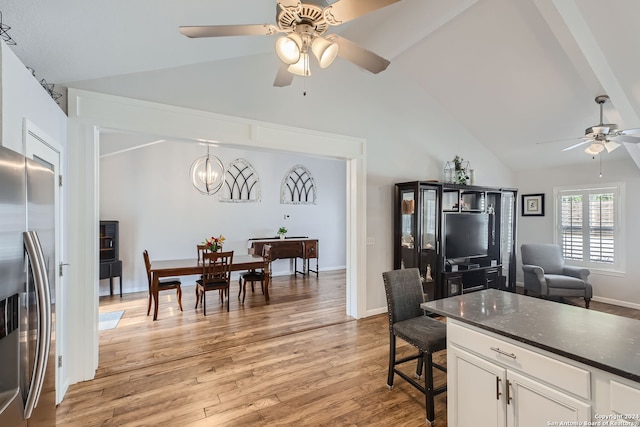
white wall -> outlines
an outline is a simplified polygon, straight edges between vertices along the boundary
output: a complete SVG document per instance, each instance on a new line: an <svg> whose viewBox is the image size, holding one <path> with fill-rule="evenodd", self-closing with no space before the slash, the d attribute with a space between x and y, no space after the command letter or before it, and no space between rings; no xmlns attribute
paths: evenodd
<svg viewBox="0 0 640 427"><path fill-rule="evenodd" d="M277 71L278 59L270 54L210 63L206 80L191 85L200 73L191 74L189 66L159 72L133 74L77 84L77 88L180 106L256 120L367 139L367 233L376 243L366 247L367 269L366 308L370 315L386 311L386 301L381 273L393 268L392 231L393 183L410 180L441 179L444 164L458 154L472 163L479 185L515 187L510 168L504 165L450 115L416 82L391 65L385 72L375 75L360 70L345 61L337 61L330 67L306 80L297 77L291 87L277 89L272 86L274 74L265 73L262 79L247 78L246 70L255 67ZM306 84L306 97L301 93Z"/></svg>
<svg viewBox="0 0 640 427"><path fill-rule="evenodd" d="M0 110L0 126L2 130L0 141L2 145L25 155L23 144L23 119L28 118L33 124L63 147L66 147L66 116L27 68L20 61L6 44L0 39L0 91L1 95Z"/></svg>
<svg viewBox="0 0 640 427"><path fill-rule="evenodd" d="M622 182L626 188L623 212L624 224L623 232L625 240L623 250L625 262L623 268L624 274L615 274L592 270L590 277L594 293L594 299L621 305L640 308L640 285L637 279L640 275L640 247L637 243L640 239L640 225L636 220L640 207L640 194L637 190L640 185L640 171L630 158L626 157L621 160L612 161L605 152L602 156L602 169L603 177L599 178L599 169L598 160L585 159L585 164L568 167L552 169L522 171L517 173L517 182L521 194L545 193L545 215L541 217L518 217L518 282L522 282L521 260L519 246L525 243L550 243L554 241L554 218L555 206L553 196L554 187Z"/></svg>
<svg viewBox="0 0 640 427"><path fill-rule="evenodd" d="M224 248L239 254L247 254L247 239L254 237L274 237L279 226L287 226L290 236L306 236L319 239L320 270L346 268L346 166L344 161L282 153L218 147L211 150L226 165L238 158L246 159L254 168L260 177L261 201L256 203L236 203L220 202L218 195L206 196L199 193L189 181L189 169L195 159L207 154L203 145L187 142L168 141L102 157L100 163L100 217L104 220L120 220L120 257L123 261L123 292L147 290L147 280L141 252L147 248L152 259L196 258L195 246L209 236L222 234L227 238ZM286 173L298 163L309 169L317 186L317 205L280 204L280 185ZM274 261L273 270L275 275L290 273L290 262L286 260ZM127 135L118 133L101 136L101 145L113 140L127 139ZM109 293L108 279L100 282L100 295ZM194 284L193 280L182 278L185 285ZM114 286L117 293L118 279L114 279ZM284 215L290 216L286 221Z"/></svg>

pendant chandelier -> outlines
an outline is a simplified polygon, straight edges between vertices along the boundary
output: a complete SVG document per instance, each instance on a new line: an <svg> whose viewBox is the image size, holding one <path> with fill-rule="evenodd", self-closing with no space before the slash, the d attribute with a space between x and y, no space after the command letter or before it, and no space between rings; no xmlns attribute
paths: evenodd
<svg viewBox="0 0 640 427"><path fill-rule="evenodd" d="M218 192L224 184L225 180L225 170L221 160L217 157L210 154L210 146L207 144L207 156L200 157L193 162L190 173L192 183L197 190L202 194L207 195L212 195Z"/></svg>

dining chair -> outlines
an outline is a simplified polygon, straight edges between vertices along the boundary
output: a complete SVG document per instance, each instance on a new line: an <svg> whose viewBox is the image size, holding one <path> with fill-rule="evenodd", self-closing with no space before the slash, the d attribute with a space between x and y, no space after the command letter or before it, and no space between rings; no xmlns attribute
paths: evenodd
<svg viewBox="0 0 640 427"><path fill-rule="evenodd" d="M239 282L240 285L238 299L242 293L242 303L244 304L246 293L246 288L247 282L251 282L251 289L254 293L254 284L260 281L262 293L264 294L264 285L265 277L271 273L270 267L271 265L271 250L272 246L268 244L264 244L262 250L262 256L265 260L265 267L261 270L251 270L248 272L240 275Z"/></svg>
<svg viewBox="0 0 640 427"><path fill-rule="evenodd" d="M183 310L181 299L182 296L181 283L180 279L176 277L169 277L165 278L160 278L158 282L158 292L166 290L176 289L177 299L180 311L184 311ZM152 280L151 265L147 249L146 251L144 249L143 254L147 275L149 291L147 317L150 313L152 301Z"/></svg>
<svg viewBox="0 0 640 427"><path fill-rule="evenodd" d="M202 244L198 244L197 247L197 260L199 264L203 259L203 255L204 253L209 251L207 245Z"/></svg>
<svg viewBox="0 0 640 427"><path fill-rule="evenodd" d="M199 302L203 308L203 313L206 317L206 292L210 290L221 290L220 296L224 305L224 295L228 295L231 275L231 270L233 259L233 250L226 252L206 252L203 254L202 269L202 275L200 279L196 280L196 310ZM227 311L229 311L229 304L230 298L227 297Z"/></svg>
<svg viewBox="0 0 640 427"><path fill-rule="evenodd" d="M387 302L390 339L390 346L388 376L387 384L389 389L393 389L394 374L398 374L425 395L427 424L432 425L435 415L434 396L447 390L445 385L434 390L433 368L446 372L446 368L433 362L432 354L446 349L446 327L445 323L425 315L424 311L420 308L420 304L424 302L424 295L419 270L415 268L382 272ZM417 348L418 353L401 358L396 360L396 336ZM421 379L424 366L425 382L424 386L400 370L396 366L413 360L417 360L415 375L417 379Z"/></svg>

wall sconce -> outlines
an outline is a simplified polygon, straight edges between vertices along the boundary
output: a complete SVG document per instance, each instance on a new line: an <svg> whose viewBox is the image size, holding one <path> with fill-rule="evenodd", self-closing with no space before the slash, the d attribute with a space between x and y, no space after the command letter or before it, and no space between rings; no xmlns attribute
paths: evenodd
<svg viewBox="0 0 640 427"><path fill-rule="evenodd" d="M225 170L223 165L219 158L210 154L209 150L211 146L207 145L207 155L196 159L192 164L190 173L192 183L197 190L202 194L208 195L212 195L218 192L224 184L225 180Z"/></svg>

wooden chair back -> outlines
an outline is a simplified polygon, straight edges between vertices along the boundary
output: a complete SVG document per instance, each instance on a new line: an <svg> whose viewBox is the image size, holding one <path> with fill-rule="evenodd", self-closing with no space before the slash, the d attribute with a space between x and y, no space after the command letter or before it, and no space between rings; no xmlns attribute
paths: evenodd
<svg viewBox="0 0 640 427"><path fill-rule="evenodd" d="M233 259L233 251L229 251L225 252L204 252L203 254L202 285L207 289L220 287L221 288L228 287L231 279L231 270Z"/></svg>
<svg viewBox="0 0 640 427"><path fill-rule="evenodd" d="M147 275L148 283L149 288L151 288L152 279L151 276L151 265L148 253L148 251L144 249L143 254L145 265Z"/></svg>
<svg viewBox="0 0 640 427"><path fill-rule="evenodd" d="M202 244L198 244L197 247L197 259L198 263L199 263L204 260L203 254L206 252L208 252L208 249L206 245Z"/></svg>
<svg viewBox="0 0 640 427"><path fill-rule="evenodd" d="M262 252L262 255L265 260L264 276L265 275L270 275L271 273L271 260L272 246L268 244L264 244Z"/></svg>

